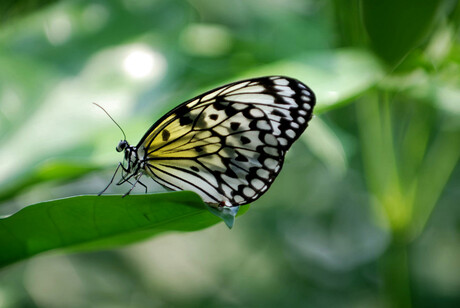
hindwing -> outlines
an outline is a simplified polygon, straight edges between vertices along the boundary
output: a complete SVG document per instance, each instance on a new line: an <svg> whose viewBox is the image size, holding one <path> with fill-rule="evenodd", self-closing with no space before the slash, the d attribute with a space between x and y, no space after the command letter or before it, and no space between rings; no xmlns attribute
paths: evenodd
<svg viewBox="0 0 460 308"><path fill-rule="evenodd" d="M176 107L153 125L140 141L137 147L144 160L144 169L155 181L173 190L191 190L196 192L208 203L229 206L236 206L246 204L259 198L269 187L281 169L286 151L305 129L312 116L312 111L315 104L315 96L307 86L295 79L278 76L251 79L237 82L207 92Z"/></svg>

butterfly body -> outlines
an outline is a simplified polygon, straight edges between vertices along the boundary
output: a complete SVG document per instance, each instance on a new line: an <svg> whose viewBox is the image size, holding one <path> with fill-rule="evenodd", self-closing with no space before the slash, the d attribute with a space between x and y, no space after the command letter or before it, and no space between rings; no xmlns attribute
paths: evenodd
<svg viewBox="0 0 460 308"><path fill-rule="evenodd" d="M124 164L120 163L123 173L118 185L135 179L134 187L145 174L160 184L172 190L191 190L197 192L206 203L218 207L226 207L244 205L257 199L267 190L282 168L285 153L306 128L311 117L315 101L314 93L305 85L296 79L279 76L269 76L235 82L207 92L180 105L169 112L154 124L150 128L136 146L132 146L125 140L120 141L116 150L124 153Z"/></svg>

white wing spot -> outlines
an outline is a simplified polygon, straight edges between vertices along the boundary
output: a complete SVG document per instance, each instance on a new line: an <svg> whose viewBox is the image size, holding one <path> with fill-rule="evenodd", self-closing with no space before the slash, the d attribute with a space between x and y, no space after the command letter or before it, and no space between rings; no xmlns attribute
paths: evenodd
<svg viewBox="0 0 460 308"><path fill-rule="evenodd" d="M246 197L250 197L254 196L255 192L252 188L248 187L246 187L243 189L243 193Z"/></svg>
<svg viewBox="0 0 460 308"><path fill-rule="evenodd" d="M311 106L309 104L305 103L304 105L303 103L303 108L307 110L310 110L311 108Z"/></svg>
<svg viewBox="0 0 460 308"><path fill-rule="evenodd" d="M303 101L310 101L310 98L304 95L302 95L301 98Z"/></svg>
<svg viewBox="0 0 460 308"><path fill-rule="evenodd" d="M308 113L304 110L299 110L298 113L302 116L304 116Z"/></svg>
<svg viewBox="0 0 460 308"><path fill-rule="evenodd" d="M279 90L278 95L293 96L291 95L295 94L295 91L290 88L286 86L274 86L275 89Z"/></svg>
<svg viewBox="0 0 460 308"><path fill-rule="evenodd" d="M299 128L299 124L295 122L291 122L291 124L290 124L292 128L297 129Z"/></svg>
<svg viewBox="0 0 460 308"><path fill-rule="evenodd" d="M259 190L265 185L264 182L259 179L254 179L250 181L252 182L251 183L254 188L258 190Z"/></svg>
<svg viewBox="0 0 460 308"><path fill-rule="evenodd" d="M264 169L258 169L256 172L259 177L264 179L268 179L269 177L269 173L270 175L269 171L268 171Z"/></svg>
<svg viewBox="0 0 460 308"><path fill-rule="evenodd" d="M273 147L265 146L263 149L265 153L266 153L273 156L278 156L278 152L277 148Z"/></svg>
<svg viewBox="0 0 460 308"><path fill-rule="evenodd" d="M276 146L278 143L277 139L271 134L266 134L264 140L267 145L269 145ZM294 121L293 123L295 123Z"/></svg>
<svg viewBox="0 0 460 308"><path fill-rule="evenodd" d="M302 90L302 93L307 96L310 96L311 95L309 91L305 90Z"/></svg>
<svg viewBox="0 0 460 308"><path fill-rule="evenodd" d="M296 105L297 105L294 99L289 97L284 97L284 101L285 101L290 104L295 106Z"/></svg>
<svg viewBox="0 0 460 308"><path fill-rule="evenodd" d="M222 180L226 183L231 183L235 182L236 179L230 177L224 174L221 175Z"/></svg>
<svg viewBox="0 0 460 308"><path fill-rule="evenodd" d="M278 164L278 162L274 159L270 158L266 158L264 162L265 167L267 167L267 168L272 170L275 169Z"/></svg>
<svg viewBox="0 0 460 308"><path fill-rule="evenodd" d="M218 92L216 91L211 92L213 93L208 94L201 99L201 102L208 101L212 99L216 96Z"/></svg>
<svg viewBox="0 0 460 308"><path fill-rule="evenodd" d="M260 120L258 121L257 122L257 128L261 129L262 130L271 130L271 126L269 124L266 120Z"/></svg>
<svg viewBox="0 0 460 308"><path fill-rule="evenodd" d="M228 135L229 131L229 129L227 127L219 125L219 126L214 127L213 130L219 134L219 135L223 136Z"/></svg>
<svg viewBox="0 0 460 308"><path fill-rule="evenodd" d="M272 123L273 127L272 135L273 134L275 136L279 136L281 133L280 128L279 130L280 124L278 123Z"/></svg>
<svg viewBox="0 0 460 308"><path fill-rule="evenodd" d="M289 81L285 79L280 79L282 78L275 80L274 79L274 83L277 85L288 85L289 83Z"/></svg>
<svg viewBox="0 0 460 308"><path fill-rule="evenodd" d="M257 108L254 108L249 111L249 113L255 118L260 118L264 116L265 115L263 111Z"/></svg>
<svg viewBox="0 0 460 308"><path fill-rule="evenodd" d="M222 187L224 191L225 195L230 196L232 192L233 191L229 185L224 184L223 186L222 184Z"/></svg>
<svg viewBox="0 0 460 308"><path fill-rule="evenodd" d="M290 114L289 110L284 109L280 108L274 108L271 110L276 110L278 114L281 114L281 117L289 117L290 115ZM272 117L280 119L280 117L276 116L274 116ZM271 114L270 116L272 116Z"/></svg>
<svg viewBox="0 0 460 308"><path fill-rule="evenodd" d="M242 110L247 108L248 106L245 104L236 103L231 105L234 109L238 110Z"/></svg>
<svg viewBox="0 0 460 308"><path fill-rule="evenodd" d="M265 89L263 86L259 85L257 86L252 86L244 87L232 92L232 94L249 93L259 93L265 91Z"/></svg>
<svg viewBox="0 0 460 308"><path fill-rule="evenodd" d="M274 104L274 96L266 94L237 94L233 95L228 95L226 98L227 100L232 102L249 103L271 104Z"/></svg>
<svg viewBox="0 0 460 308"><path fill-rule="evenodd" d="M245 200L242 196L238 195L234 195L234 197L233 197L235 202L240 203L241 203Z"/></svg>
<svg viewBox="0 0 460 308"><path fill-rule="evenodd" d="M291 138L294 138L296 134L295 133L292 129L288 129L286 132L287 136Z"/></svg>
<svg viewBox="0 0 460 308"><path fill-rule="evenodd" d="M302 117L298 117L297 120L300 124L304 124L305 123L305 119Z"/></svg>
<svg viewBox="0 0 460 308"><path fill-rule="evenodd" d="M283 146L286 146L288 143L286 139L281 137L279 138L278 139L279 143Z"/></svg>
<svg viewBox="0 0 460 308"><path fill-rule="evenodd" d="M191 108L198 104L199 102L198 98L197 100L196 98L195 100L187 104L187 107Z"/></svg>

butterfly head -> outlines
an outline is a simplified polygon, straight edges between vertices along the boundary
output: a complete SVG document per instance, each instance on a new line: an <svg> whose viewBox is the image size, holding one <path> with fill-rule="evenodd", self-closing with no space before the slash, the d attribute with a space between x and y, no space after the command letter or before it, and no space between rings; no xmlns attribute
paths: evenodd
<svg viewBox="0 0 460 308"><path fill-rule="evenodd" d="M116 151L119 152L124 152L124 163L125 167L124 170L128 172L131 172L131 170L138 170L140 166L141 165L138 164L142 162L138 159L138 151L136 147L131 145L130 145L125 139L120 141L116 147Z"/></svg>
<svg viewBox="0 0 460 308"><path fill-rule="evenodd" d="M127 165L128 170L132 168L138 161L137 156L137 149L129 144L126 140L121 140L118 144L116 148L117 153L118 152L124 152L124 157L126 158L124 159L128 161L128 167Z"/></svg>
<svg viewBox="0 0 460 308"><path fill-rule="evenodd" d="M117 153L118 152L121 152L125 150L125 149L129 147L129 143L125 140L121 140L118 144L116 148Z"/></svg>

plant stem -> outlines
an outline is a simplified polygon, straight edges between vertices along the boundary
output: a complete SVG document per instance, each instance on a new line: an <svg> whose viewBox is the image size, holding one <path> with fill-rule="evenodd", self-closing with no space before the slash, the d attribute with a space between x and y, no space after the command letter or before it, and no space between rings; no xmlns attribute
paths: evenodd
<svg viewBox="0 0 460 308"><path fill-rule="evenodd" d="M408 245L394 241L388 248L384 255L382 257L379 265L383 280L383 299L384 307L401 307L408 308L412 305L411 301L410 282L409 276L408 255L407 256Z"/></svg>

